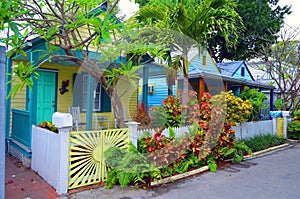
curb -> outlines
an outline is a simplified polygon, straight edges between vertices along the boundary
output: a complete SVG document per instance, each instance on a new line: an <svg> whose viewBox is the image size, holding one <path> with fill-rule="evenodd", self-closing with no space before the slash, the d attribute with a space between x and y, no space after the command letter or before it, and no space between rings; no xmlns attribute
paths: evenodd
<svg viewBox="0 0 300 199"><path fill-rule="evenodd" d="M200 174L201 173L209 170L209 168L210 167L206 166L201 167L201 168L186 172L185 173L176 175L161 179L161 180L153 182L150 183L150 186L156 186L167 183L182 179L196 174ZM286 143L284 144L272 147L259 151L255 152L250 155L244 156L244 160L255 158L255 157L266 153L272 151L279 149L287 148L292 147L290 144ZM229 159L230 160L226 160L226 162L231 160Z"/></svg>
<svg viewBox="0 0 300 199"><path fill-rule="evenodd" d="M279 149L290 147L291 147L291 145L287 143L284 144L272 147L259 151L255 152L250 155L244 156L244 160L250 159L255 157L266 153L272 151Z"/></svg>
<svg viewBox="0 0 300 199"><path fill-rule="evenodd" d="M209 167L208 166L205 166L201 167L201 168L190 171L180 174L176 175L161 179L161 180L153 182L150 183L150 186L155 186L160 185L166 183L172 182L176 180L182 179L183 178L188 177L192 175L198 174L209 170Z"/></svg>

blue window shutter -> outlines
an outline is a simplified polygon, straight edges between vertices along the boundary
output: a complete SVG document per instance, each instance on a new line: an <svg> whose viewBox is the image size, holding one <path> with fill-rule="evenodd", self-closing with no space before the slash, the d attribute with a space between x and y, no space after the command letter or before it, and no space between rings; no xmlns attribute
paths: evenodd
<svg viewBox="0 0 300 199"><path fill-rule="evenodd" d="M83 89L83 83L82 85L83 79L83 74L74 74L73 77L73 106L80 106L81 111L82 111L82 107L83 99L82 101Z"/></svg>
<svg viewBox="0 0 300 199"><path fill-rule="evenodd" d="M243 66L241 69L241 76L245 76L245 68Z"/></svg>
<svg viewBox="0 0 300 199"><path fill-rule="evenodd" d="M100 109L101 111L99 112L111 112L111 99L109 95L106 90L102 87L101 86L102 91L101 89L101 109Z"/></svg>

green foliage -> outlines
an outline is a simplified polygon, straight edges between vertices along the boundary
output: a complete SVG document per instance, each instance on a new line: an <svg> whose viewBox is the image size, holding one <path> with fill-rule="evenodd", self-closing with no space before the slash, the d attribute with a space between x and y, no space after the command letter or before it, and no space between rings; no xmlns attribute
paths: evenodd
<svg viewBox="0 0 300 199"><path fill-rule="evenodd" d="M288 138L292 139L296 139L299 140L300 138L300 109L299 109L295 111L294 111L293 115L293 119L288 125L288 135L287 133Z"/></svg>
<svg viewBox="0 0 300 199"><path fill-rule="evenodd" d="M181 110L179 100L175 97L170 95L169 94L165 100L163 100L163 104L166 114L166 120L165 127L179 127L181 123Z"/></svg>
<svg viewBox="0 0 300 199"><path fill-rule="evenodd" d="M20 34L19 27L22 24L15 23L13 20L14 18L26 13L30 12L20 6L20 0L15 0L13 1L1 1L0 4L0 30L4 30L5 28L9 28L17 35L19 35Z"/></svg>
<svg viewBox="0 0 300 199"><path fill-rule="evenodd" d="M216 159L222 159L222 158L224 154L224 150L223 152L224 147L227 147L229 149L233 148L233 147L235 143L235 139L234 135L235 131L234 130L230 130L230 127L228 126L226 126L225 129L222 129L220 134L217 138L216 143L212 150L212 155L216 157Z"/></svg>
<svg viewBox="0 0 300 199"><path fill-rule="evenodd" d="M295 139L300 140L300 122L299 120L296 120L292 121L290 124L289 122L288 128L288 132L287 134L288 138L293 139Z"/></svg>
<svg viewBox="0 0 300 199"><path fill-rule="evenodd" d="M122 62L120 63L121 67L119 68L112 68L111 70L105 69L103 70L104 74L108 79L108 83L107 88L111 87L110 86L114 87L116 86L118 81L122 78L126 78L126 80L131 84L127 86L134 86L136 85L136 81L138 78L138 74L137 76L136 71L143 67L141 66L135 66L132 61L130 61L126 64L122 63Z"/></svg>
<svg viewBox="0 0 300 199"><path fill-rule="evenodd" d="M58 133L58 130L52 122L48 121L42 121L38 126L42 128L44 128L56 133Z"/></svg>
<svg viewBox="0 0 300 199"><path fill-rule="evenodd" d="M300 109L296 110L293 112L293 120L300 120Z"/></svg>
<svg viewBox="0 0 300 199"><path fill-rule="evenodd" d="M267 98L265 94L261 92L257 91L259 90L254 88L252 89L251 89L248 87L246 87L244 91L241 93L239 97L245 101L245 100L249 100L252 106L252 109L249 120L251 121L255 121L259 120L260 112L261 109L269 107L263 102L268 99Z"/></svg>
<svg viewBox="0 0 300 199"><path fill-rule="evenodd" d="M151 180L160 179L161 177L161 173L159 169L149 162L143 154L139 153L135 146L130 143L128 151L115 147L111 147L104 152L104 155L106 159L106 164L108 168L108 172L106 182L106 188L112 188L115 184L120 183L122 188L126 187L129 183L133 182L137 188L140 184L147 186L149 186Z"/></svg>
<svg viewBox="0 0 300 199"><path fill-rule="evenodd" d="M274 106L276 110L280 111L281 110L285 110L285 106L289 103L288 102L284 102L282 98L279 99L274 102Z"/></svg>
<svg viewBox="0 0 300 199"><path fill-rule="evenodd" d="M159 128L164 127L164 126L166 122L166 116L165 109L161 106L152 106L151 109L150 113L151 121L151 127L154 128Z"/></svg>
<svg viewBox="0 0 300 199"><path fill-rule="evenodd" d="M232 158L233 160L233 162L239 162L243 160L245 154L250 155L252 154L252 150L243 142L235 142L231 149L227 146L223 147L222 150L224 154L223 155L221 158L221 159L225 159Z"/></svg>
<svg viewBox="0 0 300 199"><path fill-rule="evenodd" d="M186 110L186 114L183 116L181 116L185 118L182 118L182 124L190 125L193 124L194 121L199 122L201 118L202 114L202 112L200 112L205 110L198 111L200 110L200 104L198 99L197 92L193 91L194 90L189 90L188 93L188 101L187 106L181 106L182 113L185 108ZM179 93L179 98L182 103L183 98L183 94L181 93Z"/></svg>
<svg viewBox="0 0 300 199"><path fill-rule="evenodd" d="M263 48L270 49L271 45L275 42L278 37L277 33L278 34L281 28L284 23L284 17L291 13L290 7L286 6L279 6L278 3L279 0L255 0L257 1L249 0L239 0L236 8L235 9L238 14L242 17L245 30L240 32L237 44L233 46L226 46L226 42L222 36L217 35L213 39L209 40L209 46L211 46L214 51L217 58L216 62L221 62L225 59L234 60L247 60L256 57L259 52L263 51Z"/></svg>
<svg viewBox="0 0 300 199"><path fill-rule="evenodd" d="M207 164L211 172L216 172L217 171L217 167L216 160L215 156L211 155L209 156L208 156L207 160Z"/></svg>
<svg viewBox="0 0 300 199"><path fill-rule="evenodd" d="M198 44L204 44L207 40L213 36L213 32L218 32L218 34L223 36L228 43L228 45L232 45L237 40L238 34L243 28L242 20L235 10L236 4L234 1L209 0L203 1L196 0L188 1L171 1L151 0L146 4L142 1L143 6L140 9L137 16L138 20L146 24L157 27L171 29L173 33L175 31L188 36ZM172 41L176 44L176 39Z"/></svg>
<svg viewBox="0 0 300 199"><path fill-rule="evenodd" d="M254 152L266 149L270 147L276 146L282 144L286 142L286 139L279 137L275 135L269 134L265 134L263 135L255 135L254 137L241 140L242 141Z"/></svg>
<svg viewBox="0 0 300 199"><path fill-rule="evenodd" d="M22 62L21 62L14 68L13 69L13 75L17 76L20 81L17 81L17 79L12 79L12 80L7 82L7 84L12 84L10 83L16 82L10 91L7 97L7 98L11 97L14 98L16 94L24 88L24 86L28 86L32 91L33 83L33 79L38 79L39 74L36 71L37 67L31 67L31 65L29 63L25 64Z"/></svg>

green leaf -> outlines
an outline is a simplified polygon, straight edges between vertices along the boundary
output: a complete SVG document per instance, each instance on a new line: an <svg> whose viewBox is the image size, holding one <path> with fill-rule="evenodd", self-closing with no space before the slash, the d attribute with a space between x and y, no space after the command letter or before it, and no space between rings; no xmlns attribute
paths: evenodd
<svg viewBox="0 0 300 199"><path fill-rule="evenodd" d="M207 161L208 165L208 166L211 172L216 172L217 170L217 165L215 160L209 160Z"/></svg>
<svg viewBox="0 0 300 199"><path fill-rule="evenodd" d="M235 148L231 148L225 152L224 157L227 157L231 155L236 152L236 149Z"/></svg>
<svg viewBox="0 0 300 199"><path fill-rule="evenodd" d="M127 172L118 172L117 175L117 177L122 188L126 187L131 181L132 177L132 174Z"/></svg>
<svg viewBox="0 0 300 199"><path fill-rule="evenodd" d="M112 41L110 34L108 31L105 31L101 33L103 40L108 43Z"/></svg>
<svg viewBox="0 0 300 199"><path fill-rule="evenodd" d="M10 28L15 34L20 35L20 34L17 24L13 22L9 22L8 24Z"/></svg>

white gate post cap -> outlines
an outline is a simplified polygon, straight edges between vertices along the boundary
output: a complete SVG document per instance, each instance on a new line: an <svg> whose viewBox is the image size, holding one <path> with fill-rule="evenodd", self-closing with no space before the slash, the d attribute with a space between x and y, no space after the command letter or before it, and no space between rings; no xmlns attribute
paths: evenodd
<svg viewBox="0 0 300 199"><path fill-rule="evenodd" d="M288 117L290 115L289 112L290 111L282 111L282 116L284 117Z"/></svg>
<svg viewBox="0 0 300 199"><path fill-rule="evenodd" d="M52 122L55 126L59 128L60 127L69 127L73 126L73 122L72 115L68 113L64 113L56 112L52 115Z"/></svg>

